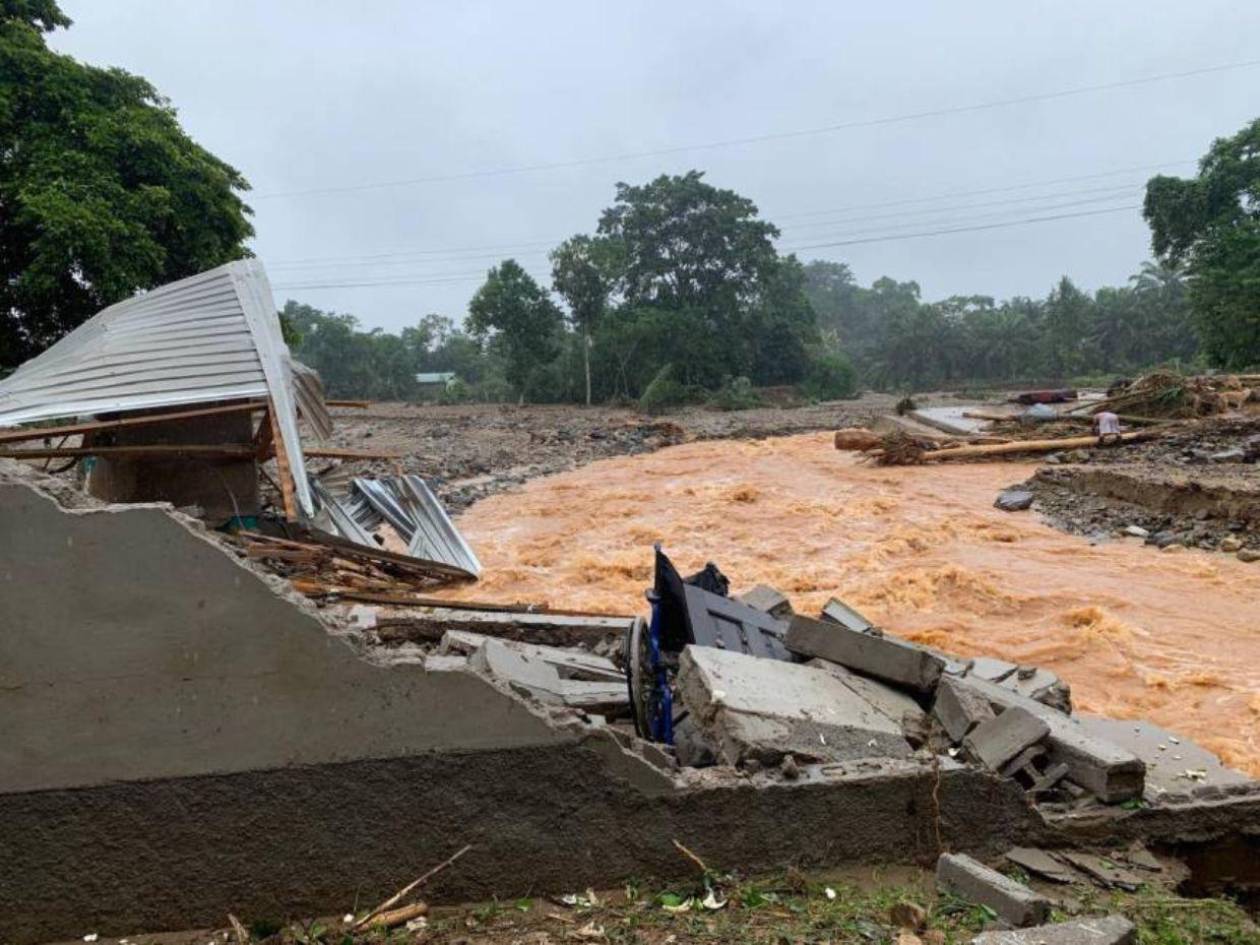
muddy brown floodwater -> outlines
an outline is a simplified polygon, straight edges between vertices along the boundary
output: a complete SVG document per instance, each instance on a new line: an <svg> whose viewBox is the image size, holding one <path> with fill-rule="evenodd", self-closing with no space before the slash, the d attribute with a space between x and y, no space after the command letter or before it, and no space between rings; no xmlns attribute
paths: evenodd
<svg viewBox="0 0 1260 945"><path fill-rule="evenodd" d="M659 539L680 568L693 571L712 559L740 591L762 581L780 588L801 612L815 612L836 593L892 632L965 656L984 654L1051 668L1070 682L1077 710L1120 717L1143 717L1197 740L1235 766L1260 777L1260 567L1204 551L1159 552L1130 539L1095 546L1043 524L1034 513L1004 513L991 508L997 490L1031 476L1035 466L1009 463L908 468L872 468L832 449L828 433L763 440L695 442L644 455L598 461L581 469L530 482L520 491L483 500L459 518L459 525L484 561L485 579L446 596L501 601L542 601L561 606L644 613L643 591L651 581L651 544Z"/></svg>

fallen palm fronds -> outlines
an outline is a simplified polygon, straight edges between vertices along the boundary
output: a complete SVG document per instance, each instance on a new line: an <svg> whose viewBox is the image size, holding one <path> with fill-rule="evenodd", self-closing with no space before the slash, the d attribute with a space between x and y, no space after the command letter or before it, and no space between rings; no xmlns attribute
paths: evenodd
<svg viewBox="0 0 1260 945"><path fill-rule="evenodd" d="M1086 409L1094 413L1104 409L1117 413L1136 414L1144 418L1187 418L1216 415L1237 409L1254 397L1255 377L1248 375L1183 375L1170 371L1156 371L1138 378L1104 400L1091 402L1076 409Z"/></svg>

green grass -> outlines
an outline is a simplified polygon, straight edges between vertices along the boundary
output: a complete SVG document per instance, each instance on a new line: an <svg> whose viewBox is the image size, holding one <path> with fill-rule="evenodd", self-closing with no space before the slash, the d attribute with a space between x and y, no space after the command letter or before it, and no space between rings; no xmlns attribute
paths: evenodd
<svg viewBox="0 0 1260 945"><path fill-rule="evenodd" d="M689 945L693 943L748 943L752 945L839 945L895 945L898 931L889 918L892 907L901 902L913 902L927 910L927 929L918 933L924 945L966 943L994 919L984 907L932 892L929 876L893 882L832 881L793 872L754 880L740 880L708 872L691 882L655 887L631 885L613 894L598 893L593 904L587 892L578 892L575 906L544 899L504 901L454 909L437 909L424 930L364 933L353 940L353 945L417 942L474 945L543 945L566 942L607 943L611 945ZM1184 899L1163 888L1149 888L1134 894L1104 892L1089 886L1055 889L1071 902L1071 912L1055 911L1051 921L1065 921L1075 916L1122 912L1137 924L1139 945L1260 945L1260 930L1240 907L1226 899ZM338 929L330 929L326 945L351 945L351 940ZM287 932L280 938L288 945L294 941Z"/></svg>

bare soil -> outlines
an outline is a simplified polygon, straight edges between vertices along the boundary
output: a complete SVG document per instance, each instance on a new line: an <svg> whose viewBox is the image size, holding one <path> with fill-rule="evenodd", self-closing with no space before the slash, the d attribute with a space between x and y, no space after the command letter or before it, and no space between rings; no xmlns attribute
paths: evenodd
<svg viewBox="0 0 1260 945"><path fill-rule="evenodd" d="M897 398L891 395L867 394L854 400L795 407L767 407L729 413L694 406L656 418L627 408L485 404L450 406L426 406L396 403L373 403L365 410L337 408L334 446L403 452L402 469L434 480L437 495L454 511L461 511L479 499L517 487L529 479L575 468L597 459L641 453L692 440L723 439L755 439L865 424L893 409ZM393 472L393 463L382 461L365 466L378 474Z"/></svg>
<svg viewBox="0 0 1260 945"><path fill-rule="evenodd" d="M1037 496L1035 507L1060 529L1099 540L1122 536L1134 526L1149 532L1149 543L1160 546L1175 545L1230 550L1236 542L1245 550L1260 548L1260 464L1228 455L1233 451L1246 451L1260 433L1260 418L1198 421L1165 438L1119 447L1073 451L1042 467L1025 485Z"/></svg>

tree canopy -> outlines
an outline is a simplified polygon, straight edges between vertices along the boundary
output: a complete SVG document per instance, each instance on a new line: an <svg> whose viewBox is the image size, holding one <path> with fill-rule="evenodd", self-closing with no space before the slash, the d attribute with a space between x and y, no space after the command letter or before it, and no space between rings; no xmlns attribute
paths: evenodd
<svg viewBox="0 0 1260 945"><path fill-rule="evenodd" d="M105 306L145 289L245 256L244 241L253 233L241 195L248 186L239 172L192 141L179 126L174 109L146 80L119 69L99 69L48 49L43 33L70 23L53 0L4 0L0 12L0 367L20 363Z"/></svg>
<svg viewBox="0 0 1260 945"><path fill-rule="evenodd" d="M1188 180L1159 175L1148 182L1143 212L1151 228L1154 251L1170 266L1184 266L1189 278L1189 300L1206 354L1215 364L1232 369L1260 365L1260 118L1232 137L1216 140L1200 162L1198 177Z"/></svg>
<svg viewBox="0 0 1260 945"><path fill-rule="evenodd" d="M515 260L509 259L490 270L485 282L470 301L468 325L473 335L486 336L493 332L502 340L506 361L506 378L525 398L536 373L556 357L559 351L562 316L559 309L532 277Z"/></svg>

